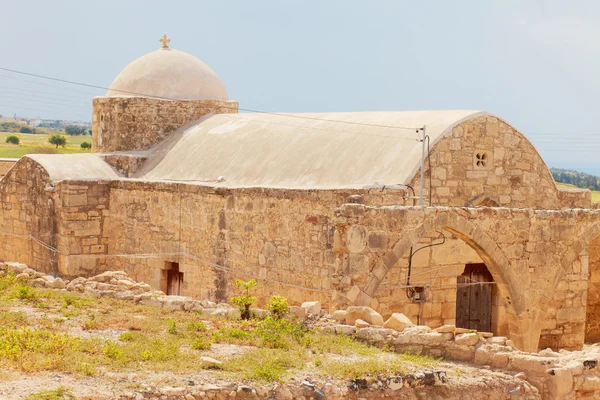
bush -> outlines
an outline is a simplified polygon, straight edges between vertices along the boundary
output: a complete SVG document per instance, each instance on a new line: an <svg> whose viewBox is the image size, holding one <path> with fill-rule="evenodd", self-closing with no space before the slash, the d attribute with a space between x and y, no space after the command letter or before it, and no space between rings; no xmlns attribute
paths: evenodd
<svg viewBox="0 0 600 400"><path fill-rule="evenodd" d="M208 338L202 337L201 337L194 339L191 343L191 348L197 350L210 350L211 348L211 342Z"/></svg>
<svg viewBox="0 0 600 400"><path fill-rule="evenodd" d="M168 324L167 333L175 335L179 334L178 333L178 332L175 321L173 320L168 320L167 322Z"/></svg>
<svg viewBox="0 0 600 400"><path fill-rule="evenodd" d="M20 144L20 141L18 137L13 135L11 135L6 138L6 143L18 145Z"/></svg>
<svg viewBox="0 0 600 400"><path fill-rule="evenodd" d="M91 149L92 146L91 145L89 142L84 142L80 144L80 148L85 150L90 149Z"/></svg>
<svg viewBox="0 0 600 400"><path fill-rule="evenodd" d="M24 133L28 134L33 132L32 129L26 126L22 126L19 131L20 133Z"/></svg>
<svg viewBox="0 0 600 400"><path fill-rule="evenodd" d="M267 307L273 316L277 318L281 318L289 313L289 308L288 301L285 297L279 296L272 296L269 302Z"/></svg>
<svg viewBox="0 0 600 400"><path fill-rule="evenodd" d="M259 284L253 278L249 281L245 282L241 280L236 280L236 284L244 289L245 289L245 295L230 298L230 301L237 306L241 314L241 318L246 320L250 319L251 315L250 308L256 301L256 297L250 295L250 290L257 288Z"/></svg>
<svg viewBox="0 0 600 400"><path fill-rule="evenodd" d="M58 149L58 146L65 147L66 143L66 139L64 136L58 135L54 135L49 139L49 143L54 144Z"/></svg>
<svg viewBox="0 0 600 400"><path fill-rule="evenodd" d="M197 332L202 332L207 330L207 328L204 322L200 321L192 321L187 324L187 329L188 331Z"/></svg>

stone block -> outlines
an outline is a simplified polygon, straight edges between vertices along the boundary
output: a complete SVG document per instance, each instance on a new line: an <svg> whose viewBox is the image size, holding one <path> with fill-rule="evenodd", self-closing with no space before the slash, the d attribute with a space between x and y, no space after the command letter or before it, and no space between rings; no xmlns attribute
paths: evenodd
<svg viewBox="0 0 600 400"><path fill-rule="evenodd" d="M379 313L369 307L359 306L352 306L348 307L346 317L346 325L353 325L357 319L361 319L367 322L372 325L382 326L384 323L383 319Z"/></svg>
<svg viewBox="0 0 600 400"><path fill-rule="evenodd" d="M402 313L393 313L387 321L382 325L386 328L392 329L396 330L400 332L404 330L407 326L414 326L411 320Z"/></svg>
<svg viewBox="0 0 600 400"><path fill-rule="evenodd" d="M295 316L301 319L304 319L306 316L306 309L296 306L290 306L289 309L290 314Z"/></svg>
<svg viewBox="0 0 600 400"><path fill-rule="evenodd" d="M339 323L345 322L346 318L346 310L337 310L332 314L332 318Z"/></svg>
<svg viewBox="0 0 600 400"><path fill-rule="evenodd" d="M444 325L440 327L434 329L435 332L442 333L454 333L456 328L454 325Z"/></svg>
<svg viewBox="0 0 600 400"><path fill-rule="evenodd" d="M349 252L357 253L361 252L365 249L366 245L366 239L367 235L365 227L358 225L353 225L347 230L346 241L346 245Z"/></svg>
<svg viewBox="0 0 600 400"><path fill-rule="evenodd" d="M527 375L540 376L544 376L549 368L553 367L556 361L556 358L548 357L537 357L532 355L526 354L516 354L511 357L510 364L511 369L525 372Z"/></svg>
<svg viewBox="0 0 600 400"><path fill-rule="evenodd" d="M563 368L554 368L547 371L546 380L547 385L550 398L557 399L561 398L571 392L573 388L573 378L570 370Z"/></svg>
<svg viewBox="0 0 600 400"><path fill-rule="evenodd" d="M366 328L370 326L371 325L367 322L361 319L356 319L355 323L355 327L359 329L364 328Z"/></svg>
<svg viewBox="0 0 600 400"><path fill-rule="evenodd" d="M321 312L321 303L318 301L313 301L311 302L306 302L302 303L301 308L303 308L304 309L306 314L319 315Z"/></svg>
<svg viewBox="0 0 600 400"><path fill-rule="evenodd" d="M479 342L480 338L476 333L463 333L456 335L455 339L454 339L456 344L458 345L473 346Z"/></svg>
<svg viewBox="0 0 600 400"><path fill-rule="evenodd" d="M339 324L341 325L336 325L334 326L336 334L341 334L351 336L349 335L354 335L357 329L356 326L344 325Z"/></svg>

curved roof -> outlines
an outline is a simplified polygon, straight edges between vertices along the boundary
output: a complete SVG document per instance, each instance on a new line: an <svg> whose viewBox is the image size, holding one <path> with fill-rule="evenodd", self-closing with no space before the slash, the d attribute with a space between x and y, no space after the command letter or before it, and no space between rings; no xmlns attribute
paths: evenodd
<svg viewBox="0 0 600 400"><path fill-rule="evenodd" d="M230 187L320 188L362 188L370 185L407 183L419 168L422 148L416 128L426 125L432 144L458 123L487 113L461 110L455 111L361 112L339 113L283 114L250 113L215 115L201 120L191 126L181 130L156 148L136 177L140 179L207 182L221 182Z"/></svg>
<svg viewBox="0 0 600 400"><path fill-rule="evenodd" d="M170 48L162 48L145 55L128 64L114 80L110 86L106 96L111 97L154 97L178 100L227 100L228 96L225 87L215 72L206 64L190 54Z"/></svg>
<svg viewBox="0 0 600 400"><path fill-rule="evenodd" d="M119 179L120 177L112 168L110 165L105 162L99 157L93 154L30 154L25 156L35 161L43 167L48 173L52 181L73 180L104 180Z"/></svg>

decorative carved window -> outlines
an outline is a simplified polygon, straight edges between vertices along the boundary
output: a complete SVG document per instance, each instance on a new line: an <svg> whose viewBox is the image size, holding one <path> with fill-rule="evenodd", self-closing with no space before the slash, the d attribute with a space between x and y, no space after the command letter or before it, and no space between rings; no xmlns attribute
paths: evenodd
<svg viewBox="0 0 600 400"><path fill-rule="evenodd" d="M488 157L486 152L477 152L475 155L475 166L479 168L485 168L487 165L488 161Z"/></svg>

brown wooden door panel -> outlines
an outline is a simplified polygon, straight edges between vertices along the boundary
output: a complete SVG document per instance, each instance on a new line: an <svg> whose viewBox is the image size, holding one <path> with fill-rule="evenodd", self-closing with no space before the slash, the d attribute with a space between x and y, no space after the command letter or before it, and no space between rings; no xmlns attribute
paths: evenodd
<svg viewBox="0 0 600 400"><path fill-rule="evenodd" d="M457 296L456 319L456 326L472 330L491 332L491 312L492 308L491 285L486 282L494 282L491 275L484 264L467 264L462 275L457 277Z"/></svg>

